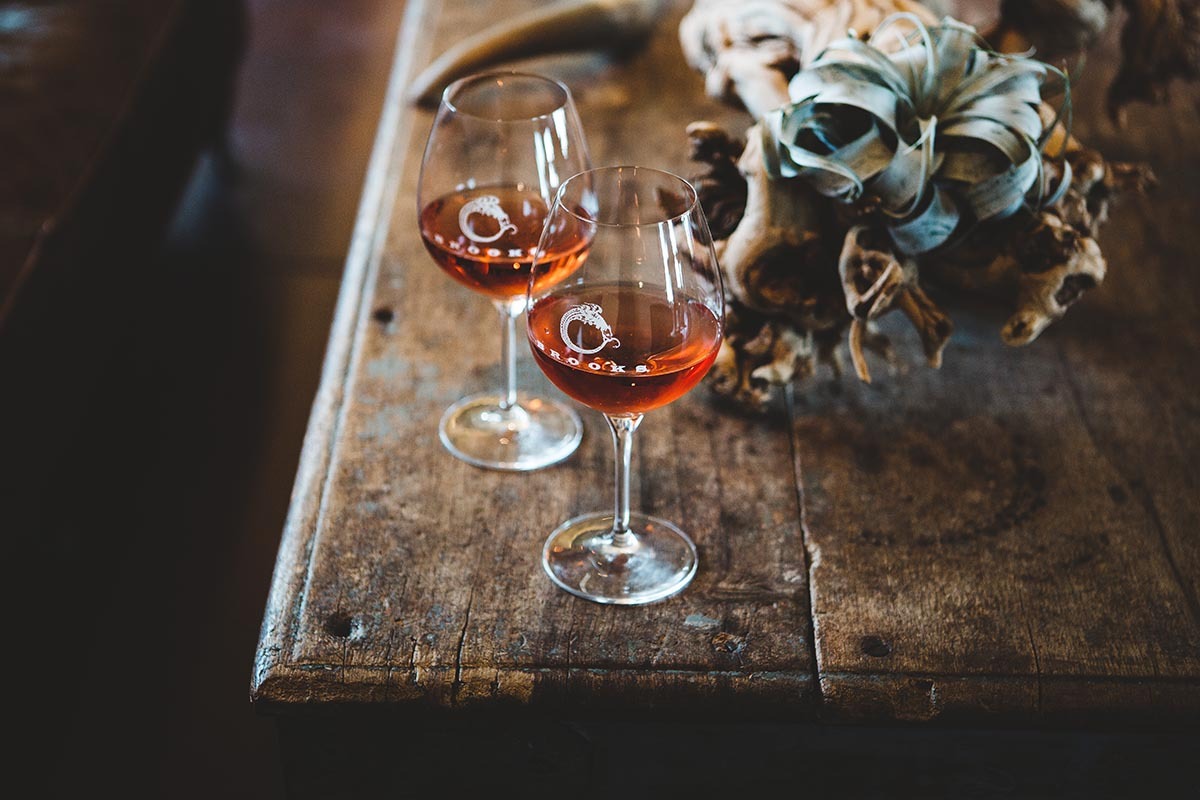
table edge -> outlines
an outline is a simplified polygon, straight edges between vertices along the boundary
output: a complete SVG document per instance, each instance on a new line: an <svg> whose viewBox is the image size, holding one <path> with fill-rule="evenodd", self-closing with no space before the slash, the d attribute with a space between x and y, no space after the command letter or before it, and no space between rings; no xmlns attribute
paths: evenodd
<svg viewBox="0 0 1200 800"><path fill-rule="evenodd" d="M363 306L380 261L397 192L407 138L405 134L416 110L406 101L406 88L413 76L417 55L424 52L419 35L429 0L409 0L396 36L391 70L348 251L317 390L308 421L261 626L251 678L251 698L256 700L275 674L286 667L285 641L301 614L320 522L329 486L329 471L341 426L359 329L370 314Z"/></svg>

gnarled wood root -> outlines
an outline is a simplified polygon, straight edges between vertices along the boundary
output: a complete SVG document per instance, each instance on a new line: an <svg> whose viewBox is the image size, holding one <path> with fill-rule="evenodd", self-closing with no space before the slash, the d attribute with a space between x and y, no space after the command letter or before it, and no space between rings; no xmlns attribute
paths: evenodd
<svg viewBox="0 0 1200 800"><path fill-rule="evenodd" d="M698 0L680 23L680 40L686 61L704 75L708 95L743 105L756 119L788 101L787 82L798 70L819 55L831 41L844 37L848 29L863 33L871 31L891 12L912 12L928 24L935 24L939 18L927 5L911 0L722 0Z"/></svg>
<svg viewBox="0 0 1200 800"><path fill-rule="evenodd" d="M812 376L820 365L827 365L837 376L842 374L843 366L840 348L849 318L836 327L818 331L803 330L785 319L754 311L733 300L727 306L725 336L720 352L707 378L709 386L718 394L728 398L741 407L753 411L761 411L770 406L780 389L795 380ZM890 364L895 362L893 350L887 337L877 332L868 321L862 328L859 349L873 352Z"/></svg>
<svg viewBox="0 0 1200 800"><path fill-rule="evenodd" d="M725 336L721 349L707 379L710 386L718 394L729 398L743 408L759 411L768 406L778 388L797 378L812 375L817 363L812 332L800 330L783 320L756 312L734 301L727 306Z"/></svg>
<svg viewBox="0 0 1200 800"><path fill-rule="evenodd" d="M940 284L990 294L1013 306L1013 313L1000 332L1003 340L1013 346L1031 343L1047 326L1059 318L1087 291L1103 282L1107 266L1096 238L1114 199L1122 193L1142 193L1154 184L1154 176L1146 166L1106 161L1099 154L1073 140L1067 143L1067 157L1072 166L1071 186L1056 204L1036 212L1024 212L1004 221L983 226L973 237L953 251L922 261L922 269ZM1057 164L1047 163L1047 182L1057 182L1062 173Z"/></svg>
<svg viewBox="0 0 1200 800"><path fill-rule="evenodd" d="M1072 167L1071 185L1054 205L983 225L971 238L952 250L916 259L899 259L869 205L843 206L818 195L800 181L773 181L766 175L757 128L752 126L745 141L706 121L689 125L693 158L706 169L695 181L716 235L731 310L726 343L709 380L715 390L749 408L761 409L773 396L773 386L813 374L821 363L840 371L839 345L846 340L857 376L870 381L865 353L872 350L891 362L891 345L871 324L890 310L900 309L920 333L927 362L936 368L952 329L951 321L930 298L920 281L992 295L1013 308L1000 336L1010 346L1030 343L1086 291L1102 282L1107 267L1096 239L1113 199L1122 192L1146 190L1154 179L1144 166L1109 162L1074 140L1050 143L1049 151L1063 144ZM1046 160L1047 187L1056 186L1062 175L1060 164Z"/></svg>
<svg viewBox="0 0 1200 800"><path fill-rule="evenodd" d="M1084 52L1102 34L1118 4L1125 6L1127 19L1121 38L1123 61L1109 89L1108 103L1110 116L1120 121L1126 104L1136 101L1162 102L1170 83L1177 78L1193 80L1200 76L1200 0L1002 0L1000 23L987 37L998 49L1008 52L1020 52L1033 48L1042 60L1056 61Z"/></svg>
<svg viewBox="0 0 1200 800"><path fill-rule="evenodd" d="M953 328L949 319L918 284L916 262L908 258L902 263L897 258L885 233L868 225L858 224L847 230L837 267L844 289L847 309L852 317L849 339L850 354L858 377L869 384L871 378L862 347L870 342L868 324L892 310L900 309L920 334L929 366L940 368L944 348Z"/></svg>
<svg viewBox="0 0 1200 800"><path fill-rule="evenodd" d="M757 120L767 111L787 102L787 80L822 51L825 46L851 29L861 34L872 30L888 13L911 12L932 26L944 11L940 2L904 0L698 0L680 24L680 39L687 62L705 75L707 93L745 106ZM1124 6L1128 17L1121 38L1123 62L1109 90L1109 114L1119 119L1125 106L1132 101L1161 102L1170 83L1177 78L1194 80L1200 77L1200 0L1001 0L1000 22L985 35L993 47L1005 52L1035 51L1040 59L1056 63L1086 51L1106 29L1118 4Z"/></svg>
<svg viewBox="0 0 1200 800"><path fill-rule="evenodd" d="M835 250L822 234L831 211L828 201L800 181L772 181L766 171L757 128L751 129L744 145L707 121L689 125L694 157L708 162L709 170L697 179L702 207L722 209L714 219L715 238L728 231L726 238L718 242L718 254L724 269L726 292L749 310L789 319L802 330L823 331L845 323L844 301L836 273L826 269Z"/></svg>

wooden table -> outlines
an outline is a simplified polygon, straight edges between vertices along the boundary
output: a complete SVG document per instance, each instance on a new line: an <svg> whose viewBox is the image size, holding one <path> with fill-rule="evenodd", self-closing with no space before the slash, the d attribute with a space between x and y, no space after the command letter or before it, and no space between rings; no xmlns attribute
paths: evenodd
<svg viewBox="0 0 1200 800"><path fill-rule="evenodd" d="M610 446L601 416L583 410L587 431L581 450L565 464L527 476L486 472L453 460L437 442L437 418L451 401L499 381L497 329L488 302L451 282L430 263L417 235L414 189L431 114L403 105L400 94L411 76L449 43L530 2L440 4L411 0L272 586L253 678L253 700L279 719L293 792L364 785L413 786L410 767L438 765L495 783L487 765L562 784L564 765L586 764L595 781L632 769L613 758L625 740L652 749L640 768L677 787L661 736L683 737L703 764L740 753L764 776L799 752L887 752L919 765L935 757L983 765L990 747L1045 765L1084 758L1102 782L1109 751L1168 762L1188 748L1155 732L1192 727L1200 716L1200 333L1196 183L1200 178L1200 122L1194 102L1134 111L1128 131L1115 130L1099 111L1114 59L1094 57L1077 92L1077 134L1112 158L1150 161L1162 180L1156 194L1123 203L1102 235L1110 278L1029 348L1008 349L998 341L998 312L970 305L949 306L957 328L939 372L919 366L919 345L898 321L889 328L909 365L869 386L823 374L798 386L773 414L751 419L717 406L704 388L647 418L635 454L635 504L679 523L695 538L703 561L694 585L681 597L645 608L598 607L553 589L538 564L541 541L563 518L609 504ZM704 117L738 129L746 117L702 96L702 81L681 62L675 29L683 2L646 49L621 62L582 56L535 63L573 86L596 164L634 161L689 174L683 127ZM964 726L979 731L1020 728L1024 735L994 733L973 751L969 733L921 739ZM523 354L521 385L553 391ZM461 754L472 747L480 770L462 770ZM1156 735L1130 742L1127 725Z"/></svg>

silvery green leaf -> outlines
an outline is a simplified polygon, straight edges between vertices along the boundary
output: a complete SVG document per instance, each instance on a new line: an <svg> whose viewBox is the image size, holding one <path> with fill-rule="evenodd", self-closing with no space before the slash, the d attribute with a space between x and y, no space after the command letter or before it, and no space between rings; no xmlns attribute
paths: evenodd
<svg viewBox="0 0 1200 800"><path fill-rule="evenodd" d="M885 169L893 159L894 151L880 138L878 125L873 125L871 129L855 140L831 153L829 157L848 167L862 182L876 176Z"/></svg>
<svg viewBox="0 0 1200 800"><path fill-rule="evenodd" d="M782 109L764 116L763 149L768 174L788 178L803 175L811 179L814 173L829 173L832 177L825 180L826 184L832 184L834 177L842 179L837 183L837 190L829 193L850 201L857 199L862 190L862 185L853 171L833 160L796 146L785 144L780 137L780 128L784 114Z"/></svg>
<svg viewBox="0 0 1200 800"><path fill-rule="evenodd" d="M844 81L837 83L829 84L808 101L817 104L841 105L859 108L873 115L889 128L896 129L896 109L897 99L895 94L875 84L856 81Z"/></svg>
<svg viewBox="0 0 1200 800"><path fill-rule="evenodd" d="M862 195L863 188L861 182L851 173L845 173L824 167L802 168L797 171L799 175L820 194L847 202L852 202Z"/></svg>
<svg viewBox="0 0 1200 800"><path fill-rule="evenodd" d="M828 83L830 79L824 72L811 68L799 71L790 81L788 87L788 93L792 102L797 104L809 100L820 92Z"/></svg>
<svg viewBox="0 0 1200 800"><path fill-rule="evenodd" d="M1036 139L1042 132L1042 122L1037 110L1022 102L1014 103L1003 96L988 96L973 101L970 105L957 109L944 120L948 125L962 119L988 119L1002 124L1021 135Z"/></svg>
<svg viewBox="0 0 1200 800"><path fill-rule="evenodd" d="M928 59L925 49L906 42L903 48L889 55L889 59L904 78L908 92L913 97L923 97L927 94L923 89L927 71Z"/></svg>
<svg viewBox="0 0 1200 800"><path fill-rule="evenodd" d="M992 94L1003 89L1004 85L1018 75L1029 74L1043 79L1047 71L1045 65L1031 60L1007 57L1002 59L993 59L987 69L962 82L949 97L947 102L953 104L963 97L974 97Z"/></svg>
<svg viewBox="0 0 1200 800"><path fill-rule="evenodd" d="M884 53L866 43L854 38L849 38L832 43L822 56L817 59L813 67L827 60L831 62L840 61L870 67L877 73L879 81L886 85L899 95L910 93L909 82Z"/></svg>
<svg viewBox="0 0 1200 800"><path fill-rule="evenodd" d="M996 170L986 157L976 152L963 151L946 153L944 164L939 171L939 178L946 181L956 181L966 184L972 184L986 179L996 174Z"/></svg>
<svg viewBox="0 0 1200 800"><path fill-rule="evenodd" d="M953 235L960 218L959 212L948 192L935 185L931 187L930 200L925 208L910 218L892 225L889 230L894 243L901 252L915 255L931 251L944 243Z"/></svg>
<svg viewBox="0 0 1200 800"><path fill-rule="evenodd" d="M1027 151L1027 139L1013 132L1005 125L990 119L980 119L964 118L954 122L944 124L940 132L944 139L963 138L983 141L998 149L1011 163L1023 159Z"/></svg>
<svg viewBox="0 0 1200 800"><path fill-rule="evenodd" d="M1026 195L1039 176L1041 169L1040 153L1032 149L1030 157L1006 170L967 187L964 192L964 197L970 205L977 219L999 218L1010 215L1020 208Z"/></svg>
<svg viewBox="0 0 1200 800"><path fill-rule="evenodd" d="M902 148L895 155L890 165L871 182L870 191L879 197L884 206L885 210L893 214L902 214L914 204L919 192L924 185L924 178L921 171L922 155L917 149Z"/></svg>
<svg viewBox="0 0 1200 800"><path fill-rule="evenodd" d="M891 84L873 67L846 61L833 60L819 65L811 66L797 73L790 82L788 89L790 99L795 103L809 99L817 94L828 85L845 81L851 81L874 84L893 94L897 102L908 103L907 91L897 92L895 86Z"/></svg>
<svg viewBox="0 0 1200 800"><path fill-rule="evenodd" d="M1034 108L1041 103L1040 81L1037 76L1027 73L1013 74L989 92L968 92L958 91L955 95L945 106L943 114L948 116L952 113L984 101L1001 101L1015 105L1028 105Z"/></svg>
<svg viewBox="0 0 1200 800"><path fill-rule="evenodd" d="M970 76L977 67L975 56L978 36L974 28L947 17L935 35L936 59L938 70L937 100L939 105L944 105L964 78Z"/></svg>
<svg viewBox="0 0 1200 800"><path fill-rule="evenodd" d="M1065 181L1052 192L1045 184L1041 146L1053 126L1044 125L1039 111L1047 75L1057 75L1065 86L1063 109L1069 111L1069 86L1062 71L1028 58L995 54L982 47L974 29L950 19L928 29L916 16L900 13L884 19L866 43L852 37L835 42L791 80L788 92L794 103L765 118L764 155L771 176L801 178L825 195L851 203L866 193L878 198L899 251L911 254L925 252L949 242L965 213L981 221L1006 216L1026 205L1045 203L1044 193L1060 197Z"/></svg>
<svg viewBox="0 0 1200 800"><path fill-rule="evenodd" d="M771 119L780 112L769 112L765 117L759 129L764 165L769 176L776 179L797 177L794 170L785 171L780 154L781 146Z"/></svg>
<svg viewBox="0 0 1200 800"><path fill-rule="evenodd" d="M1044 199L1043 204L1048 206L1056 204L1070 186L1073 173L1071 165L1069 161L1064 160L1062 165L1063 169L1063 174L1057 187Z"/></svg>

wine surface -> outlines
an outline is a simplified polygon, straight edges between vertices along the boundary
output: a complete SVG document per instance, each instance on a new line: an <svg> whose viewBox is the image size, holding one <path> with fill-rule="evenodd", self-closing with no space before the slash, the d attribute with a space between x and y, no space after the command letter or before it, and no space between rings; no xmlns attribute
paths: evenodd
<svg viewBox="0 0 1200 800"><path fill-rule="evenodd" d="M513 186L490 186L470 189L444 196L431 202L421 211L419 225L425 246L438 265L458 281L475 290L497 299L509 299L526 293L531 268L548 212L547 204L538 192ZM563 214L555 221L560 228L552 232L546 256L539 260L538 290L560 280L575 271L584 262L591 237L591 229L572 216Z"/></svg>
<svg viewBox="0 0 1200 800"><path fill-rule="evenodd" d="M535 301L528 315L528 331L535 359L548 378L566 394L596 410L611 414L641 413L669 403L690 390L706 373L717 356L722 336L721 322L713 311L700 301L676 295L672 304L661 286L654 290L633 285L605 285L579 288L569 287Z"/></svg>

